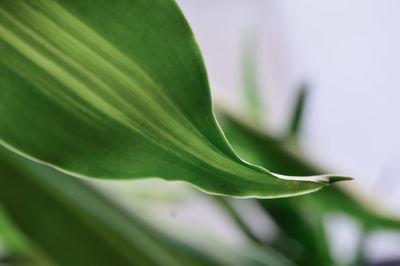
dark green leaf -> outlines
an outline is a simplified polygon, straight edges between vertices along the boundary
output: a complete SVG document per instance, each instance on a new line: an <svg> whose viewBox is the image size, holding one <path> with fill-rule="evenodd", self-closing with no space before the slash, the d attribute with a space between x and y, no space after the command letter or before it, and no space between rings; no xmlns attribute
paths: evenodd
<svg viewBox="0 0 400 266"><path fill-rule="evenodd" d="M289 132L289 136L293 137L297 135L299 131L303 117L304 109L307 102L306 101L308 96L309 90L308 86L306 84L302 84L302 85L296 99L296 103L293 112L290 124Z"/></svg>
<svg viewBox="0 0 400 266"><path fill-rule="evenodd" d="M15 224L19 228L53 260L60 265L206 265L219 265L213 259L209 259L197 251L174 240L168 238L145 224L138 218L126 212L103 195L81 181L73 177L66 176L51 169L18 157L0 147L0 202Z"/></svg>

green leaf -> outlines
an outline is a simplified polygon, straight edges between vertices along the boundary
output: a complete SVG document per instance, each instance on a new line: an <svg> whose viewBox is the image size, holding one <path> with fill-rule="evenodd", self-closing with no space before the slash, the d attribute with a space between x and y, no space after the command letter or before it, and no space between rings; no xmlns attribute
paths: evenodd
<svg viewBox="0 0 400 266"><path fill-rule="evenodd" d="M21 234L15 227L6 214L2 206L0 204L0 240L1 246L4 246L5 251L10 254L24 254L29 253L29 245L26 240Z"/></svg>
<svg viewBox="0 0 400 266"><path fill-rule="evenodd" d="M212 110L207 77L199 50L190 29L176 4L171 0L120 0L116 3L108 0L90 1L55 1L45 0L29 1L1 0L0 7L0 142L11 150L75 176L116 179L159 177L169 180L180 180L188 182L209 193L246 197L257 197L268 198L292 196L316 191L333 181L348 179L328 175L312 177L295 177L276 175L260 167L244 162L233 152L216 123Z"/></svg>
<svg viewBox="0 0 400 266"><path fill-rule="evenodd" d="M3 265L2 262L10 263L10 265L53 265L49 260L19 229L13 222L11 218L7 214L4 208L0 205L0 245L4 252L0 252L0 265Z"/></svg>
<svg viewBox="0 0 400 266"><path fill-rule="evenodd" d="M125 211L119 206L77 178L67 176L54 170L22 158L0 147L0 202L6 212L18 228L37 245L57 264L62 265L221 265L212 258L205 256L199 251L168 237L147 225L140 219L134 215Z"/></svg>
<svg viewBox="0 0 400 266"><path fill-rule="evenodd" d="M328 243L326 237L321 216L312 209L306 209L302 203L290 202L285 199L277 199L268 201L260 200L258 202L268 213L286 236L294 240L301 245L301 250L300 255L295 256L297 262L301 265L333 265ZM293 247L287 245L287 243L282 244L278 241L276 248L287 255L292 252Z"/></svg>

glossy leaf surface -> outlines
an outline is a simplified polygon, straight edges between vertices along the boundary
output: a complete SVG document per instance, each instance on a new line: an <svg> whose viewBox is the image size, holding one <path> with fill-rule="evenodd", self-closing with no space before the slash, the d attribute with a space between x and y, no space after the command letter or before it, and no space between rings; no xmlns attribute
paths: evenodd
<svg viewBox="0 0 400 266"><path fill-rule="evenodd" d="M217 125L212 110L207 77L199 50L190 29L176 4L171 0L65 1L25 1L3 0L0 4L0 143L21 154L76 176L117 179L159 177L169 180L180 180L188 182L207 192L242 197L283 197L307 193L318 190L331 182L346 179L329 175L305 177L278 176L264 169L245 162L236 156Z"/></svg>

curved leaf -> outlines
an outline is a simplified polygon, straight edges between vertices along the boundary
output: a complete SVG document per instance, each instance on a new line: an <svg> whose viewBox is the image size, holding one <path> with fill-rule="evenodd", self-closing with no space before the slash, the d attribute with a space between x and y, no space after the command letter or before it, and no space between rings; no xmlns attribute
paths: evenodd
<svg viewBox="0 0 400 266"><path fill-rule="evenodd" d="M184 180L210 193L249 197L281 197L302 194L318 190L330 182L345 179L341 177L321 176L307 178L278 176L262 168L246 163L236 156L224 137L215 120L211 105L208 81L198 47L184 18L174 2L165 0L71 1L52 1L48 0L26 1L1 0L0 8L0 143L15 151L73 175L100 178L130 178L159 177L169 180Z"/></svg>

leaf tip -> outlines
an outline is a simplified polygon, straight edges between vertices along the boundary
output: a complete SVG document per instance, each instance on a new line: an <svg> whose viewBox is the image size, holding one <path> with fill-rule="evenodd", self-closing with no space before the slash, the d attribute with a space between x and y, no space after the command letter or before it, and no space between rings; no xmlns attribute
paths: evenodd
<svg viewBox="0 0 400 266"><path fill-rule="evenodd" d="M328 185L336 182L343 181L353 180L353 178L351 177L334 175L326 174L322 175L306 176L290 176L282 175L274 173L275 176L282 179L296 181L303 181L319 183L321 184Z"/></svg>
<svg viewBox="0 0 400 266"><path fill-rule="evenodd" d="M341 181L350 181L354 179L353 177L343 176L330 176L328 177L329 181L329 185L330 184Z"/></svg>

